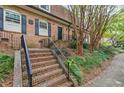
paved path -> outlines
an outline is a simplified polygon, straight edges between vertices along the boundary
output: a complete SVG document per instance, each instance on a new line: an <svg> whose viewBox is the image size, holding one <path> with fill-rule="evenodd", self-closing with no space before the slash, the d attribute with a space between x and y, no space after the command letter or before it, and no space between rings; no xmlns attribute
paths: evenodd
<svg viewBox="0 0 124 93"><path fill-rule="evenodd" d="M123 54L119 54L114 57L113 60L112 65L107 69L99 76L90 84L85 86L88 87L124 87L124 52Z"/></svg>

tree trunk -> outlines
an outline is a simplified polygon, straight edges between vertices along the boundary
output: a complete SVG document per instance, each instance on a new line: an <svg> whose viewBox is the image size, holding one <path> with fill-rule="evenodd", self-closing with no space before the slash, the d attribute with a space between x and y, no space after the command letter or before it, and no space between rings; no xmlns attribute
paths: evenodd
<svg viewBox="0 0 124 93"><path fill-rule="evenodd" d="M79 38L77 42L77 53L79 56L83 56L83 39L81 39Z"/></svg>
<svg viewBox="0 0 124 93"><path fill-rule="evenodd" d="M89 49L90 53L92 53L94 49L94 45L92 44L91 43Z"/></svg>
<svg viewBox="0 0 124 93"><path fill-rule="evenodd" d="M83 56L83 32L80 28L80 31L78 32L80 32L78 37L77 40L77 53L79 56Z"/></svg>

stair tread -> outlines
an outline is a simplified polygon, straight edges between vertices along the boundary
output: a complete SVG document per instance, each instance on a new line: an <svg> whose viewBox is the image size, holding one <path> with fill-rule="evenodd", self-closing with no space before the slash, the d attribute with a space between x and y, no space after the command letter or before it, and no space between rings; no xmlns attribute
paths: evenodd
<svg viewBox="0 0 124 93"><path fill-rule="evenodd" d="M34 51L39 50L37 51L42 50L52 50L48 48L41 48L43 49L39 48L27 48L32 51L33 50Z"/></svg>
<svg viewBox="0 0 124 93"><path fill-rule="evenodd" d="M49 76L58 72L61 72L62 70L63 69L58 69L53 71L43 74L45 75L37 76L33 79L36 79L40 77L41 78L48 76Z"/></svg>
<svg viewBox="0 0 124 93"><path fill-rule="evenodd" d="M59 64L55 64L51 65L39 68L32 69L32 72L33 74L44 70L52 68L59 67ZM26 75L27 73L27 71L24 71L23 74Z"/></svg>
<svg viewBox="0 0 124 93"><path fill-rule="evenodd" d="M44 61L40 62L42 61L38 62L36 62L32 63L32 67L34 65L44 64L48 62L52 62L56 61L54 62L58 61L55 59L51 59L53 60ZM25 66L26 66L26 65L25 64Z"/></svg>
<svg viewBox="0 0 124 93"><path fill-rule="evenodd" d="M44 56L32 58L29 59L37 59L44 58L55 57L52 55L48 56Z"/></svg>
<svg viewBox="0 0 124 93"><path fill-rule="evenodd" d="M43 59L55 58L52 54L51 56L44 56L40 57L30 58L30 60L34 60ZM24 60L26 59L22 59L22 62L26 61ZM50 60L51 60L52 59L50 59Z"/></svg>
<svg viewBox="0 0 124 93"><path fill-rule="evenodd" d="M51 62L56 61L54 62L58 61L56 59L53 59L49 60L45 60L37 62L30 63L32 64L32 66L37 64L48 63L46 62Z"/></svg>
<svg viewBox="0 0 124 93"><path fill-rule="evenodd" d="M55 57L52 55L48 56L44 56L32 58L29 59L40 59L44 58ZM24 59L23 60L24 62Z"/></svg>
<svg viewBox="0 0 124 93"><path fill-rule="evenodd" d="M49 52L37 52L39 53L35 52L37 53L33 52L35 53L29 53L30 56L35 55L40 55L41 54L42 55L47 54L51 55L53 53ZM24 54L23 55L24 57Z"/></svg>
<svg viewBox="0 0 124 93"><path fill-rule="evenodd" d="M52 50L48 48L28 48L29 51L39 51L42 50L40 51L47 50ZM21 51L24 51L22 48Z"/></svg>
<svg viewBox="0 0 124 93"><path fill-rule="evenodd" d="M33 72L32 79L32 85L36 87L55 87L53 86L62 87L68 87L73 85L73 83L67 79L67 78L61 67L60 68L58 62L57 64L57 60L56 58L53 54L51 50L52 49L46 48L39 49L37 48L28 48L29 52L30 59L32 67L32 74ZM23 63L25 63L24 52L25 51L21 50L22 56L21 54L22 62L22 73L23 77L22 78L22 82L23 86L28 86L28 79L27 75L26 64Z"/></svg>
<svg viewBox="0 0 124 93"><path fill-rule="evenodd" d="M49 66L50 65L56 64L57 60L56 59L52 59L52 60L40 62L35 62L37 63L33 62L32 65L32 69L36 68L37 67ZM26 64L23 64L22 67L23 71L27 70L26 69Z"/></svg>
<svg viewBox="0 0 124 93"><path fill-rule="evenodd" d="M57 83L62 81L62 80L66 79L66 78L65 74L63 74L53 79L47 81L43 83L36 85L36 87L49 87Z"/></svg>
<svg viewBox="0 0 124 93"><path fill-rule="evenodd" d="M62 73L63 72L62 69L53 70L53 71L44 74L42 75L39 75L32 78L32 83L36 81L40 81L41 82L44 81L46 78L54 75L58 73ZM26 79L26 80L23 80L23 84L25 85L25 83L27 83L29 81ZM27 84L26 84L27 85Z"/></svg>

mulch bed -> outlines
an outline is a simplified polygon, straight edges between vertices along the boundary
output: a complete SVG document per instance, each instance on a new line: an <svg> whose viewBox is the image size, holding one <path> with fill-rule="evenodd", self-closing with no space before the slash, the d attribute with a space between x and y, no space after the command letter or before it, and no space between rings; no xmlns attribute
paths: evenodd
<svg viewBox="0 0 124 93"><path fill-rule="evenodd" d="M111 59L109 60L108 60L102 63L100 67L97 67L88 72L84 72L84 78L85 76L84 83L84 84L88 84L92 82L93 79L95 79L95 77L99 76L102 72L110 66L112 62L112 59Z"/></svg>
<svg viewBox="0 0 124 93"><path fill-rule="evenodd" d="M13 87L13 74L12 73L8 75L5 79L5 80L0 82L0 87Z"/></svg>

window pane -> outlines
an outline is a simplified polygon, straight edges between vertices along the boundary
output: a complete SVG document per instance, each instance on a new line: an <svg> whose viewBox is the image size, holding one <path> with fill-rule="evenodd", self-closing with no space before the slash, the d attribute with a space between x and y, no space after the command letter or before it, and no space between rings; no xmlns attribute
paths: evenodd
<svg viewBox="0 0 124 93"><path fill-rule="evenodd" d="M48 11L49 11L49 5L40 5L40 7Z"/></svg>
<svg viewBox="0 0 124 93"><path fill-rule="evenodd" d="M47 29L47 23L41 22L40 23L40 28L43 29Z"/></svg>
<svg viewBox="0 0 124 93"><path fill-rule="evenodd" d="M20 23L20 15L19 15L16 13L10 11L6 11L5 15L6 14L5 16L6 20L7 21L15 23Z"/></svg>
<svg viewBox="0 0 124 93"><path fill-rule="evenodd" d="M29 19L28 22L29 24L33 25L33 20Z"/></svg>

